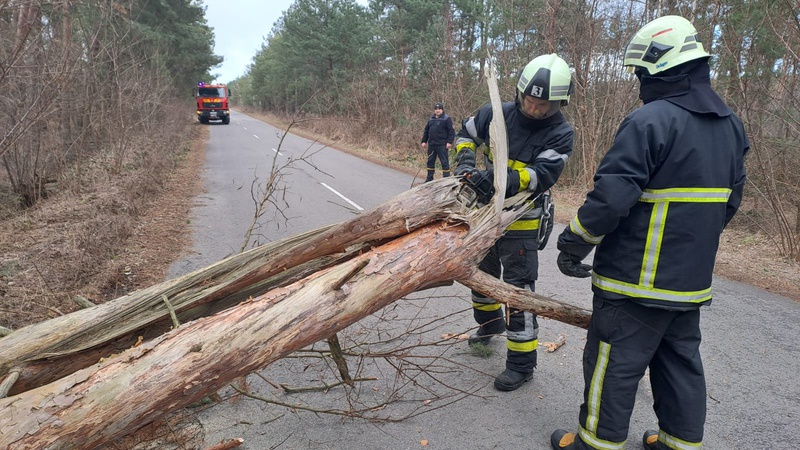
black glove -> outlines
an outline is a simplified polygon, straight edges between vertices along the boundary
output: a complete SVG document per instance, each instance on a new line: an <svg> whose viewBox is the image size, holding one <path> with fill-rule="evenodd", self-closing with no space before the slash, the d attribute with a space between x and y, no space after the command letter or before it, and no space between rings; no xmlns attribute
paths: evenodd
<svg viewBox="0 0 800 450"><path fill-rule="evenodd" d="M479 170L471 167L468 171L464 173L457 167L455 175L464 175L463 181L471 186L476 193L480 202L486 204L490 202L495 192L494 185L494 174L493 170ZM505 198L508 198L516 194L519 186L518 182L513 182L510 174L506 181Z"/></svg>
<svg viewBox="0 0 800 450"><path fill-rule="evenodd" d="M474 168L474 167L466 165L458 165L455 169L453 173L454 176L461 176L466 174L475 169Z"/></svg>
<svg viewBox="0 0 800 450"><path fill-rule="evenodd" d="M587 264L583 264L580 259L576 256L561 252L560 252L557 258L557 264L560 271L567 276L578 278L583 278L590 277L591 275L592 266Z"/></svg>

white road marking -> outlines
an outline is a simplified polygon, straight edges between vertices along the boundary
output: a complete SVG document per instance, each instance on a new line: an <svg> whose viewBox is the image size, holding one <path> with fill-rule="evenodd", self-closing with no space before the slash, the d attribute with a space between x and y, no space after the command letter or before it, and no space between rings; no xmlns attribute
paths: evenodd
<svg viewBox="0 0 800 450"><path fill-rule="evenodd" d="M277 149L273 148L272 149L273 151L282 156L283 156L283 153L278 151Z"/></svg>
<svg viewBox="0 0 800 450"><path fill-rule="evenodd" d="M260 139L257 135L253 134L253 135L256 139Z"/></svg>
<svg viewBox="0 0 800 450"><path fill-rule="evenodd" d="M324 183L319 183L347 202L357 209L361 211L365 210L364 209L343 195L331 187Z"/></svg>

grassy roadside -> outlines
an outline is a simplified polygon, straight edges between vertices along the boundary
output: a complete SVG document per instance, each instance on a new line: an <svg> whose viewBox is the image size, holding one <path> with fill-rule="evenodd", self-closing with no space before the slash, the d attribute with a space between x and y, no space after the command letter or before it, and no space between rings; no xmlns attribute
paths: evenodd
<svg viewBox="0 0 800 450"><path fill-rule="evenodd" d="M83 169L78 187L64 187L31 208L8 212L0 220L0 326L15 329L77 310L76 297L83 297L95 303L101 303L162 281L170 264L185 250L188 235L187 224L192 200L202 188L201 173L208 130L191 122L184 116L178 116L161 125L160 132L129 145L138 150L129 154L122 172L110 171L107 162L101 159ZM67 176L59 184L78 184Z"/></svg>

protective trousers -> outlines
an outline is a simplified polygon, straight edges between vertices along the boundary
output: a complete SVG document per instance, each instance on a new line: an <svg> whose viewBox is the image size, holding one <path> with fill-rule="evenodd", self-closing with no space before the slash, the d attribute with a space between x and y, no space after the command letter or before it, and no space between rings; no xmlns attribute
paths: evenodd
<svg viewBox="0 0 800 450"><path fill-rule="evenodd" d="M644 306L632 300L611 300L595 295L593 301L593 312L584 349L583 364L585 383L584 402L581 406L579 436L583 442L596 449L623 449L628 435L629 423L639 383L649 365L650 371L650 382L654 398L654 409L659 421L659 449L701 449L706 413L706 385L699 348L701 340L699 308L686 311L668 310Z"/></svg>
<svg viewBox="0 0 800 450"><path fill-rule="evenodd" d="M432 181L435 173L436 163L436 159L439 158L443 173L443 177L449 177L450 175L449 154L445 144L437 145L428 144L427 174L426 181Z"/></svg>
<svg viewBox="0 0 800 450"><path fill-rule="evenodd" d="M520 372L531 373L537 365L538 327L536 314L511 308L509 312L509 322L506 326L501 304L472 290L473 312L475 320L481 327L481 334L499 334L506 328L507 346L506 368ZM495 277L500 278L512 285L534 291L538 268L538 257L536 239L501 237L490 250L479 266L481 270Z"/></svg>

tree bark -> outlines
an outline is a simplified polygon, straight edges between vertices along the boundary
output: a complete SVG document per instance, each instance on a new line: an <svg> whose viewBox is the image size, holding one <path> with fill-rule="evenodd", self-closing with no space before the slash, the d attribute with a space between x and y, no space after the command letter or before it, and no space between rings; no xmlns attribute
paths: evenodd
<svg viewBox="0 0 800 450"><path fill-rule="evenodd" d="M449 216L469 213L454 198L458 183L455 178L435 183L427 183L405 192L372 210L349 221L304 233L233 256L182 277L164 282L94 307L81 310L17 330L0 340L0 377L4 377L12 370L20 370L20 378L9 393L13 395L42 385L97 362L100 357L111 355L131 346L141 336L152 338L170 329L169 309L163 300L165 295L182 322L207 315L296 280L323 267L352 257L372 244L388 240ZM197 308L207 304L212 306Z"/></svg>

